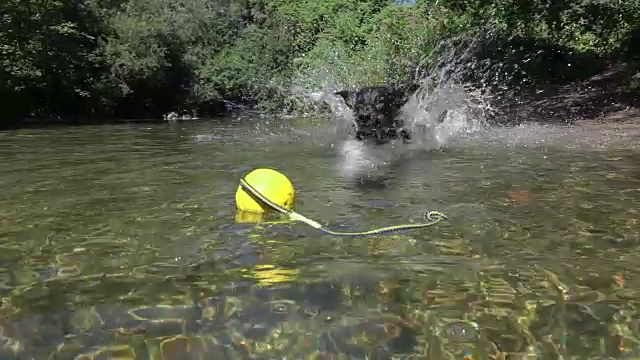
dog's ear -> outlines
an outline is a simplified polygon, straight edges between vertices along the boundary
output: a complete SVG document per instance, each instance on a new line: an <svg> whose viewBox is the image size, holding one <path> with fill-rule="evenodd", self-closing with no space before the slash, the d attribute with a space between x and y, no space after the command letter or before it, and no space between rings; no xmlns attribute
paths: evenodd
<svg viewBox="0 0 640 360"><path fill-rule="evenodd" d="M408 101L411 96L421 87L419 83L412 82L410 83L405 83L398 85L394 88L395 92L395 97L394 106L398 109L405 105Z"/></svg>
<svg viewBox="0 0 640 360"><path fill-rule="evenodd" d="M402 108L409 100L410 96L408 95L404 95L395 99L394 106L397 110L398 109Z"/></svg>
<svg viewBox="0 0 640 360"><path fill-rule="evenodd" d="M405 96L409 96L416 92L420 88L420 84L415 82L412 82L408 83L404 83L397 86L395 88L397 92L406 94L405 95Z"/></svg>
<svg viewBox="0 0 640 360"><path fill-rule="evenodd" d="M353 104L352 93L350 90L340 90L342 91L334 92L334 95L338 95L338 96L342 97L346 104L349 108L353 108Z"/></svg>

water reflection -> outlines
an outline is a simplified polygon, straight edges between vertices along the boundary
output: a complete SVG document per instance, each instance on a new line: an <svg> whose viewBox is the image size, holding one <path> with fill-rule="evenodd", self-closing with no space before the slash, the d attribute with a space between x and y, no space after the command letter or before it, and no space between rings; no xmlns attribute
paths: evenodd
<svg viewBox="0 0 640 360"><path fill-rule="evenodd" d="M344 178L335 169L341 160L341 140L317 122L292 129L280 124L197 122L180 124L102 126L5 132L0 147L0 229L1 357L77 359L116 358L265 358L388 358L392 355L429 359L466 358L508 358L512 356L621 358L638 355L638 260L640 191L638 134L561 128L498 129L452 141L445 149L404 154L365 176ZM358 229L418 221L425 210L441 210L450 220L424 231L348 239L332 238L305 225L272 219L258 224L238 218L232 202L239 177L256 167L276 167L293 179L298 195L297 211L333 228Z"/></svg>

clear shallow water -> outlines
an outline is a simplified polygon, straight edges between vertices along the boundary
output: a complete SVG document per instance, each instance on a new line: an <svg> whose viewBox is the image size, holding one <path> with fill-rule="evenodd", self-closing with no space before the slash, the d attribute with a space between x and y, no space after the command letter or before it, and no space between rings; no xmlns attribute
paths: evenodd
<svg viewBox="0 0 640 360"><path fill-rule="evenodd" d="M640 262L640 133L630 128L620 130L530 126L486 131L453 138L440 150L407 153L360 176L345 176L345 141L325 121L264 119L252 121L207 121L171 124L139 124L22 130L0 133L0 278L3 356L21 354L22 358L76 358L81 352L99 358L230 358L334 358L339 355L355 358L414 358L419 359L480 358L537 354L539 358L621 358L639 355ZM426 209L445 212L450 220L429 229L376 237L340 239L324 235L304 225L280 223L256 225L235 222L234 195L240 177L257 167L274 167L288 175L297 187L296 211L336 229L362 229L418 221Z"/></svg>

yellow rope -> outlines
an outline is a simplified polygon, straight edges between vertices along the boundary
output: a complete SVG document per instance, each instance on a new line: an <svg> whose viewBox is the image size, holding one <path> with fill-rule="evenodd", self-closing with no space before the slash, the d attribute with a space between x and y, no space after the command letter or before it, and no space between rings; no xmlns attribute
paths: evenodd
<svg viewBox="0 0 640 360"><path fill-rule="evenodd" d="M379 228L366 231L350 232L339 232L324 228L321 224L291 210L287 209L272 201L262 194L248 183L245 179L240 179L240 186L256 198L275 210L285 215L288 215L290 219L303 222L312 227L322 231L327 234L335 236L354 236L379 235L392 232L424 228L432 226L447 219L446 215L438 211L425 211L424 218L428 221L420 224L404 224Z"/></svg>

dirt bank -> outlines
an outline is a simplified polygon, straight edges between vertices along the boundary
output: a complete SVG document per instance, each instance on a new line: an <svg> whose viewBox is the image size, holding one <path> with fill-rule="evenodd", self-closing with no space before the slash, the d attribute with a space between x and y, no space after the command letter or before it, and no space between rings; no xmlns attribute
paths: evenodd
<svg viewBox="0 0 640 360"><path fill-rule="evenodd" d="M506 121L510 123L520 123L530 121L573 124L584 126L601 126L605 124L619 126L626 124L640 125L640 73L637 65L619 64L586 79L561 86L539 85L534 89L525 90L519 93L512 93L510 101L500 107Z"/></svg>

